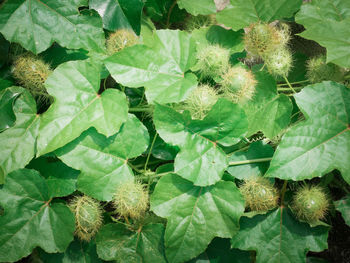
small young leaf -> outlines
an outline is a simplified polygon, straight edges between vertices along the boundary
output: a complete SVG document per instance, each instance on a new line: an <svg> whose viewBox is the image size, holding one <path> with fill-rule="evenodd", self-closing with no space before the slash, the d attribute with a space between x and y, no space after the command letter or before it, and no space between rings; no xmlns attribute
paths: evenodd
<svg viewBox="0 0 350 263"><path fill-rule="evenodd" d="M150 224L143 226L137 231L131 231L121 224L107 224L101 228L96 238L97 250L99 257L105 260L117 260L117 262L122 262L163 263L167 262L164 255L163 238L164 240L164 226L161 224Z"/></svg>
<svg viewBox="0 0 350 263"><path fill-rule="evenodd" d="M68 207L61 203L51 203L47 183L35 170L22 169L10 173L6 178L5 185L0 191L0 204L4 209L4 215L0 216L0 262L15 261L30 254L34 247L39 246L49 253L63 252L73 239L73 235L75 224L73 215Z"/></svg>
<svg viewBox="0 0 350 263"><path fill-rule="evenodd" d="M12 89L7 89L0 92L0 132L9 128L14 125L16 118L15 114L13 110L14 103L16 99L20 94L20 91L16 91Z"/></svg>
<svg viewBox="0 0 350 263"><path fill-rule="evenodd" d="M187 72L195 62L195 46L190 34L177 30L159 30L155 32L158 39L154 44L153 48L142 45L135 45L118 52L112 56L105 60L106 67L117 82L129 87L140 87L144 86L146 89L146 97L150 103L156 102L163 103L179 102L184 100L188 95L197 85L197 81L196 77L193 73Z"/></svg>
<svg viewBox="0 0 350 263"><path fill-rule="evenodd" d="M238 222L244 211L244 200L235 184L231 182L221 181L212 186L204 187L199 187L184 179L175 174L169 174L163 176L159 181L151 197L151 210L157 215L168 219L165 235L165 241L166 253L168 261L172 263L183 262L192 258L203 252L214 237L220 237L227 238L231 237L237 232L239 227Z"/></svg>
<svg viewBox="0 0 350 263"><path fill-rule="evenodd" d="M240 223L240 231L231 240L232 247L247 250L256 250L257 254L256 263L264 263L266 262L277 263L286 262L284 263L302 262L306 262L306 254L309 250L317 252L321 251L327 248L327 240L329 227L319 226L311 228L308 224L299 222L294 218L289 209L281 208L264 215L257 215L252 218L242 217Z"/></svg>
<svg viewBox="0 0 350 263"><path fill-rule="evenodd" d="M346 182L350 183L350 167L348 163L350 159L350 90L343 85L328 81L317 84L307 86L301 92L294 96L300 109L305 116L306 120L291 128L283 137L274 155L267 173L267 177L275 177L287 180L299 180L308 179L319 176L338 168Z"/></svg>

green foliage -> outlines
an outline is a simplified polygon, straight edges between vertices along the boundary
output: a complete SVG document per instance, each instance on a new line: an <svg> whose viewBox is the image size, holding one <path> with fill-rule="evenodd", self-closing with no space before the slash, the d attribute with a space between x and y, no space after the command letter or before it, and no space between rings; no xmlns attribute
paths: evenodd
<svg viewBox="0 0 350 263"><path fill-rule="evenodd" d="M313 262L326 256L340 262L346 253L338 243L338 233L342 233L349 223L350 159L350 65L349 0L315 0L311 1L263 0L6 0L0 6L0 262L89 262L162 263L237 262L241 263L272 262Z"/></svg>

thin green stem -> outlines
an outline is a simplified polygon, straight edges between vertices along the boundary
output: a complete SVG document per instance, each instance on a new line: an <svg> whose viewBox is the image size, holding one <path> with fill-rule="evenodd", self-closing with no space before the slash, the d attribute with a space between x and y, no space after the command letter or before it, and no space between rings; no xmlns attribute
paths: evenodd
<svg viewBox="0 0 350 263"><path fill-rule="evenodd" d="M148 163L149 161L149 159L151 155L156 139L158 135L156 132L155 135L151 144L151 146L149 150L149 153L148 153L146 161L144 167L144 172L146 172Z"/></svg>
<svg viewBox="0 0 350 263"><path fill-rule="evenodd" d="M285 194L287 187L288 182L286 179L283 184L283 186L281 192L281 206L284 207L284 202Z"/></svg>
<svg viewBox="0 0 350 263"><path fill-rule="evenodd" d="M278 87L277 90L280 91L288 91L291 89L288 87ZM304 87L294 87L293 89L295 90L299 90L303 88Z"/></svg>
<svg viewBox="0 0 350 263"><path fill-rule="evenodd" d="M125 226L130 227L132 226L129 224L127 224L118 220L111 216L111 220L114 222L125 225Z"/></svg>
<svg viewBox="0 0 350 263"><path fill-rule="evenodd" d="M262 71L265 67L266 65L265 62L259 71Z"/></svg>
<svg viewBox="0 0 350 263"><path fill-rule="evenodd" d="M229 166L236 166L246 164L254 163L267 162L272 160L272 157L267 157L269 158L262 158L246 160L242 161L237 161L231 162L230 161Z"/></svg>
<svg viewBox="0 0 350 263"><path fill-rule="evenodd" d="M143 171L138 169L137 167L130 163L127 164L134 170L139 173L143 173Z"/></svg>
<svg viewBox="0 0 350 263"><path fill-rule="evenodd" d="M293 88L291 84L289 82L286 76L283 76L284 79L288 85L291 90L292 90L295 95L296 93L296 92Z"/></svg>
<svg viewBox="0 0 350 263"><path fill-rule="evenodd" d="M129 108L129 112L149 112L152 110L148 107L142 107L138 108Z"/></svg>
<svg viewBox="0 0 350 263"><path fill-rule="evenodd" d="M301 84L309 82L309 80L305 80L301 81L293 82L289 83L290 85L294 85ZM276 85L279 86L290 86L288 85L288 81L287 83L283 83Z"/></svg>
<svg viewBox="0 0 350 263"><path fill-rule="evenodd" d="M103 87L104 85L104 90L106 90L106 82L108 77L107 76L104 80Z"/></svg>

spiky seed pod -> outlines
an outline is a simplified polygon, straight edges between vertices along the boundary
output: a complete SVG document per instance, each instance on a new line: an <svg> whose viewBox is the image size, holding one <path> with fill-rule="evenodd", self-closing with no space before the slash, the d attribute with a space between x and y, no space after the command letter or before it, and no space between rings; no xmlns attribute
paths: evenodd
<svg viewBox="0 0 350 263"><path fill-rule="evenodd" d="M85 196L76 196L69 205L70 209L74 213L76 225L75 234L78 238L85 241L89 241L93 237L94 237L97 232L101 226L103 221L102 218L102 209L99 202L92 198L88 196L84 195Z"/></svg>
<svg viewBox="0 0 350 263"><path fill-rule="evenodd" d="M222 75L221 90L223 92L223 96L227 98L236 103L243 103L249 100L253 97L255 91L256 81L254 76L252 72L240 66L236 66L234 67L230 67L227 72Z"/></svg>
<svg viewBox="0 0 350 263"><path fill-rule="evenodd" d="M131 46L137 44L139 40L138 38L133 31L126 29L120 29L110 34L106 41L107 52L110 56L111 55L125 48L126 47Z"/></svg>
<svg viewBox="0 0 350 263"><path fill-rule="evenodd" d="M284 46L288 41L285 34L283 34L288 32L286 31L280 31L275 27L266 23L259 22L253 24L248 28L244 38L245 48L248 52L256 56L264 57L264 55L271 52L276 49Z"/></svg>
<svg viewBox="0 0 350 263"><path fill-rule="evenodd" d="M319 220L323 218L326 214L328 210L329 206L329 202L326 194L323 189L319 186L311 186L307 185L299 188L296 192L293 198L291 206L294 213L295 213L296 217L302 220L310 223L314 223Z"/></svg>
<svg viewBox="0 0 350 263"><path fill-rule="evenodd" d="M195 16L191 15L186 19L185 24L185 26L186 30L192 32L193 30L205 27L208 27L212 25L216 24L216 20L214 15L199 15Z"/></svg>
<svg viewBox="0 0 350 263"><path fill-rule="evenodd" d="M14 60L12 68L12 74L19 84L29 90L36 99L49 100L50 97L45 88L44 84L47 78L52 72L49 65L42 60L35 56L29 53L24 53L24 54L17 56Z"/></svg>
<svg viewBox="0 0 350 263"><path fill-rule="evenodd" d="M307 77L310 82L315 83L321 82L325 80L330 80L338 82L340 82L344 80L344 76L345 72L342 68L332 63L326 63L326 57L325 55L321 55L312 58L307 61Z"/></svg>
<svg viewBox="0 0 350 263"><path fill-rule="evenodd" d="M116 209L116 212L122 216L127 217L134 219L138 219L142 217L146 211L148 207L149 201L149 197L148 193L142 184L138 182L129 181L125 182L118 187L113 197L113 203Z"/></svg>
<svg viewBox="0 0 350 263"><path fill-rule="evenodd" d="M277 206L278 200L278 193L276 189L273 185L268 179L261 177L255 177L245 180L239 189L243 196L246 202L246 206L252 211L265 211L273 208Z"/></svg>
<svg viewBox="0 0 350 263"><path fill-rule="evenodd" d="M208 85L200 85L193 91L192 92L186 100L184 106L184 110L189 110L193 119L203 119L217 101L218 97L217 93L214 88L213 88Z"/></svg>
<svg viewBox="0 0 350 263"><path fill-rule="evenodd" d="M286 48L280 48L282 49L277 49L274 51L266 55L264 59L265 59L265 63L269 71L272 75L278 76L282 76L286 77L288 74L292 66L292 54L290 50Z"/></svg>
<svg viewBox="0 0 350 263"><path fill-rule="evenodd" d="M219 76L229 68L229 62L230 54L229 50L219 46L220 45L209 45L202 49L197 52L197 57L198 61L196 67L201 75L202 78L215 78Z"/></svg>

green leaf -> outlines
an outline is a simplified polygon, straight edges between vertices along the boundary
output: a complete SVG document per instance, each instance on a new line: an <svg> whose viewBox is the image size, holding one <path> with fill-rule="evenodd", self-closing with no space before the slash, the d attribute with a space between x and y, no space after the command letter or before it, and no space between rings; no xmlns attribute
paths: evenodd
<svg viewBox="0 0 350 263"><path fill-rule="evenodd" d="M267 158L272 157L274 152L273 148L269 145L262 142L263 141L259 141L251 144L248 151L242 151L236 152L229 157L229 161L231 165L227 170L230 174L236 178L241 180L246 179L257 176L262 176L267 170L269 166L269 162L264 162L248 163L247 161L256 159Z"/></svg>
<svg viewBox="0 0 350 263"><path fill-rule="evenodd" d="M197 78L193 73L187 72L195 62L195 45L190 34L177 30L159 30L155 32L158 39L152 48L144 45L136 45L124 49L105 60L105 65L115 80L125 86L132 87L139 87L144 86L146 89L146 95L148 102L152 103L156 102L163 103L179 102L184 100L197 85Z"/></svg>
<svg viewBox="0 0 350 263"><path fill-rule="evenodd" d="M307 86L301 92L294 96L297 104L304 115L306 120L291 128L283 137L275 153L266 176L280 178L286 180L302 180L321 176L335 169L339 169L346 182L350 183L350 167L348 164L350 157L350 90L344 86L336 83L327 81L322 83Z"/></svg>
<svg viewBox="0 0 350 263"><path fill-rule="evenodd" d="M302 0L296 0L292 1L286 0L251 0L247 1L243 0L231 0L231 4L228 5L225 9L218 13L216 17L218 22L230 27L235 30L238 30L248 26L252 23L260 21L269 22L282 18L287 18L292 17L295 12L298 11L302 3Z"/></svg>
<svg viewBox="0 0 350 263"><path fill-rule="evenodd" d="M226 146L236 144L245 133L247 127L247 123L244 112L239 106L224 99L220 99L203 120L191 120L190 116L186 114L180 114L170 107L159 105L155 105L154 116L154 123L159 134L166 142L180 147L180 151L177 155L175 161L175 172L184 178L191 181L196 185L203 186L214 184L220 180L228 164L226 155L217 144L219 143Z"/></svg>
<svg viewBox="0 0 350 263"><path fill-rule="evenodd" d="M236 249L230 249L230 240L228 239L215 238L210 244L205 252L196 258L187 263L251 263L250 253L249 252Z"/></svg>
<svg viewBox="0 0 350 263"><path fill-rule="evenodd" d="M17 169L25 167L35 155L35 144L39 129L40 120L39 115L36 114L36 104L34 99L28 91L19 87L11 87L10 91L22 93L21 94L16 101L13 109L16 116L16 122L14 126L6 130L0 134L0 184L4 183L5 176L9 173Z"/></svg>
<svg viewBox="0 0 350 263"><path fill-rule="evenodd" d="M102 94L98 94L100 87L100 69L87 61L71 61L58 66L55 70L48 78L45 84L48 93L54 97L55 101L43 115L41 119L40 131L38 139L38 156L42 155L63 146L78 137L84 131L93 125L99 132L107 136L110 136L116 133L127 118L127 102L125 94L115 89L107 89Z"/></svg>
<svg viewBox="0 0 350 263"><path fill-rule="evenodd" d="M89 7L96 10L102 18L104 28L111 31L114 31L121 28L129 28L133 30L138 34L140 33L141 25L141 16L144 3L142 0L89 0Z"/></svg>
<svg viewBox="0 0 350 263"><path fill-rule="evenodd" d="M75 239L68 247L64 253L49 254L42 251L39 252L40 258L44 262L57 263L98 263L105 262L98 257L96 250L96 245L93 239L89 243Z"/></svg>
<svg viewBox="0 0 350 263"><path fill-rule="evenodd" d="M7 88L12 86L13 84L12 82L6 79L4 79L0 78L0 91L5 90Z"/></svg>
<svg viewBox="0 0 350 263"><path fill-rule="evenodd" d="M0 203L5 210L4 215L0 216L0 262L15 261L30 254L35 247L39 246L49 253L63 252L73 239L73 234L75 226L74 217L69 208L65 205L61 203L52 203L50 198L47 184L44 178L41 177L38 172L34 170L23 169L10 173L6 178L6 182L2 190L0 190Z"/></svg>
<svg viewBox="0 0 350 263"><path fill-rule="evenodd" d="M46 178L46 182L48 186L49 192L49 197L63 197L68 195L72 193L76 190L76 186L77 178L80 172L69 167L60 161L56 159L48 157L39 157L38 159L34 159L26 168L34 169L40 172L41 175Z"/></svg>
<svg viewBox="0 0 350 263"><path fill-rule="evenodd" d="M343 67L350 67L350 35L348 30L350 26L350 5L349 1L315 0L302 6L295 18L297 23L302 24L306 30L299 35L307 39L314 40L327 49L327 62L331 62L339 65Z"/></svg>
<svg viewBox="0 0 350 263"><path fill-rule="evenodd" d="M292 215L290 210L281 208L263 215L257 215L252 218L242 217L240 224L240 231L232 238L231 243L233 247L245 250L254 250L257 252L256 261L258 263L262 262L279 263L305 262L307 251L319 252L327 248L328 227L320 226L311 228L308 224L297 221Z"/></svg>
<svg viewBox="0 0 350 263"><path fill-rule="evenodd" d="M216 6L214 0L178 0L177 3L179 7L179 8L184 9L189 13L195 16L199 15L207 15L212 14L216 12Z"/></svg>
<svg viewBox="0 0 350 263"><path fill-rule="evenodd" d="M244 108L248 118L249 125L248 132L248 136L252 135L261 130L267 138L272 138L276 136L287 127L290 122L290 118L293 106L290 100L286 95L280 94L278 96L276 83L272 76L264 72L255 72L255 76L258 83L256 87L256 91L253 99L242 106Z"/></svg>
<svg viewBox="0 0 350 263"><path fill-rule="evenodd" d="M239 52L242 52L244 49L244 45L243 38L244 32L243 30L235 31L228 29L223 28L222 26L214 25L209 28L206 34L207 41L211 44L217 44L221 46L230 50L231 54Z"/></svg>
<svg viewBox="0 0 350 263"><path fill-rule="evenodd" d="M336 211L337 209L342 215L343 219L344 219L346 224L350 226L350 195L347 195L346 197L342 199L335 202Z"/></svg>
<svg viewBox="0 0 350 263"><path fill-rule="evenodd" d="M137 231L131 231L123 225L119 224L107 224L100 229L96 237L97 251L99 257L105 260L116 260L119 262L125 262L160 263L167 262L164 255L163 238L164 240L164 226L161 224L149 224L141 228Z"/></svg>
<svg viewBox="0 0 350 263"><path fill-rule="evenodd" d="M15 122L16 118L15 114L13 110L13 106L16 99L20 94L20 91L12 89L6 89L0 92L0 132L9 128L13 126Z"/></svg>
<svg viewBox="0 0 350 263"><path fill-rule="evenodd" d="M82 171L78 178L78 189L86 194L103 201L110 201L119 184L126 181L134 180L132 169L127 164L128 159L138 156L146 150L149 142L149 137L146 129L135 116L129 114L129 119L122 127L119 133L111 137L107 138L101 134L97 133L95 129L90 129L85 132L77 139L66 146L56 151L57 156L65 163L73 168Z"/></svg>
<svg viewBox="0 0 350 263"><path fill-rule="evenodd" d="M221 181L212 186L204 187L195 186L190 182L174 174L163 175L158 182L151 197L151 209L155 214L168 219L165 235L165 243L167 259L170 263L179 262L183 262L192 258L203 252L214 237L230 238L237 233L239 227L238 222L244 211L244 201L239 191L234 183Z"/></svg>
<svg viewBox="0 0 350 263"><path fill-rule="evenodd" d="M79 12L78 7L87 5L87 0L75 0L71 1L59 0L17 0L13 1L5 1L0 10L0 31L8 41L18 43L25 48L36 54L40 53L48 48L55 41L62 46L72 49L81 49L103 51L105 42L101 19L97 13L90 10L84 10Z"/></svg>

